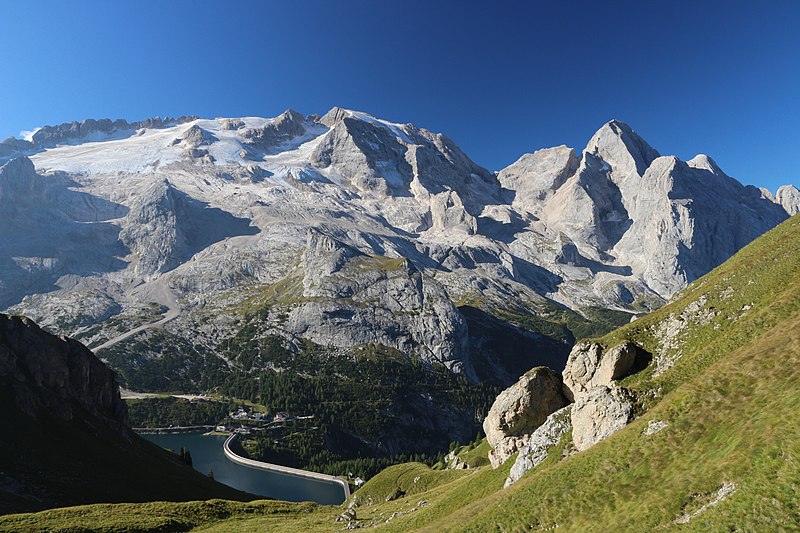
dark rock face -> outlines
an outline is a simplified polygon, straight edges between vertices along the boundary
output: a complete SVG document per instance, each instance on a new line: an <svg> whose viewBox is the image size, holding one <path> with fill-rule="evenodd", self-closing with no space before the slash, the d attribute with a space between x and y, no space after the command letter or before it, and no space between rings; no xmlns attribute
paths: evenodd
<svg viewBox="0 0 800 533"><path fill-rule="evenodd" d="M121 400L118 385L111 370L95 357L92 352L77 341L64 337L57 337L43 331L31 319L0 314L0 383L6 393L12 396L17 408L26 415L39 419L50 419L60 422L71 422L80 410L106 422L110 427L123 436L128 434L128 416L126 404Z"/></svg>

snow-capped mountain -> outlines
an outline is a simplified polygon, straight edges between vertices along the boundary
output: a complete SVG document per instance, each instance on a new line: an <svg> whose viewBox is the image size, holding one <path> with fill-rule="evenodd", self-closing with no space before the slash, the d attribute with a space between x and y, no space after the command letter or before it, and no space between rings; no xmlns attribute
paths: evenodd
<svg viewBox="0 0 800 533"><path fill-rule="evenodd" d="M655 307L799 208L800 195L794 186L782 187L776 197L728 177L708 156L700 155L687 162L658 153L626 124L614 120L598 129L582 152L563 146L535 151L495 174L479 167L447 137L409 124L395 124L360 112L336 108L321 117L288 111L275 118L155 119L134 123L104 120L41 128L27 142L12 138L0 144L0 307L31 316L48 328L76 335L98 351L151 334L154 325L195 350L213 352L241 327L241 315L267 305L272 311L259 322L258 335L276 334L292 346L305 340L345 350L357 345L381 344L475 377L511 371L495 360L479 364L473 359L480 348L461 306L479 309L497 318L533 316L546 323L559 323L568 310L583 314L598 308L638 313ZM542 334L519 331L533 341L546 340Z"/></svg>

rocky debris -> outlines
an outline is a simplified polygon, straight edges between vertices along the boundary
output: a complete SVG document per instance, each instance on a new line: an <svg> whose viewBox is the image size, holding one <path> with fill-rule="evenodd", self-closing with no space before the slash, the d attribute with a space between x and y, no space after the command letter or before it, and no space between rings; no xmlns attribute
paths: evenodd
<svg viewBox="0 0 800 533"><path fill-rule="evenodd" d="M571 429L571 416L572 406L568 405L549 415L545 422L540 426L527 438L519 449L519 454L505 482L504 487L508 487L517 481L527 472L533 469L543 462L547 457L549 450L560 442L562 437Z"/></svg>
<svg viewBox="0 0 800 533"><path fill-rule="evenodd" d="M578 451L582 451L603 440L624 427L631 419L633 412L633 406L625 390L616 386L599 386L591 389L587 392L579 395L572 407L571 415L573 444Z"/></svg>
<svg viewBox="0 0 800 533"><path fill-rule="evenodd" d="M717 505L736 491L736 486L734 483L726 481L722 485L718 491L713 495L712 499L693 512L685 512L674 520L674 524L688 524L691 520L704 512L708 509ZM695 501L702 497L702 495L693 495L692 500Z"/></svg>
<svg viewBox="0 0 800 533"><path fill-rule="evenodd" d="M678 313L671 313L656 326L655 336L659 344L659 349L654 355L655 368L654 375L658 376L673 366L682 355L683 332L691 325L700 326L708 325L719 314L713 307L707 307L708 299L706 295L702 295L690 303Z"/></svg>
<svg viewBox="0 0 800 533"><path fill-rule="evenodd" d="M81 413L87 413L103 421L115 431L124 436L128 435L128 420L127 407L120 397L119 388L112 371L101 362L85 347L76 340L51 335L42 330L29 318L0 314L0 387L13 398L17 409L28 416L42 420L54 420L60 422L69 422Z"/></svg>
<svg viewBox="0 0 800 533"><path fill-rule="evenodd" d="M626 342L606 350L602 345L589 341L584 341L576 344L569 354L565 369L562 374L564 386L564 394L568 400L573 401L581 394L594 387L607 385L626 376L633 366L636 358L637 349L634 344Z"/></svg>
<svg viewBox="0 0 800 533"><path fill-rule="evenodd" d="M458 470L469 469L469 465L460 457L459 457L455 451L450 451L443 459L445 465L445 469L452 470ZM415 482L416 484L416 477Z"/></svg>
<svg viewBox="0 0 800 533"><path fill-rule="evenodd" d="M533 432L546 421L547 417L567 404L562 392L562 383L558 374L545 367L536 367L521 377L519 381L498 395L483 423L483 428L488 442L492 449L488 454L492 467L497 468L519 449Z"/></svg>
<svg viewBox="0 0 800 533"><path fill-rule="evenodd" d="M643 432L643 434L648 436L653 435L667 428L670 425L661 420L649 420L647 428Z"/></svg>
<svg viewBox="0 0 800 533"><path fill-rule="evenodd" d="M357 520L357 513L355 507L349 507L342 513L336 517L335 522L349 522Z"/></svg>

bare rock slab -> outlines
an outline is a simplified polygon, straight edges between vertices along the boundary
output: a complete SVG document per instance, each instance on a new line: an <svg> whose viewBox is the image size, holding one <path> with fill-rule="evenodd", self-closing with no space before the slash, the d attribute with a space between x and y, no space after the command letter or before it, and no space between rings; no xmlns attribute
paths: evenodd
<svg viewBox="0 0 800 533"><path fill-rule="evenodd" d="M522 376L519 381L501 393L494 402L484 422L483 426L488 442L492 448L488 456L492 465L495 469L516 452L525 439L547 420L548 416L568 404L562 392L562 383L559 375L547 367L536 367Z"/></svg>
<svg viewBox="0 0 800 533"><path fill-rule="evenodd" d="M573 444L578 451L582 451L605 439L628 424L633 414L633 407L625 390L619 387L598 386L578 397L572 408Z"/></svg>

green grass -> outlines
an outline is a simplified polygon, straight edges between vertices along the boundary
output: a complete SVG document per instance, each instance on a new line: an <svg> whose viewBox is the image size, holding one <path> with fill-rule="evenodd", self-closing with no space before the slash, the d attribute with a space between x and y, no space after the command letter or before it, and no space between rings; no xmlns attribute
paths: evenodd
<svg viewBox="0 0 800 533"><path fill-rule="evenodd" d="M464 447L459 451L458 455L470 468L474 468L489 465L488 454L491 448L484 437L475 447Z"/></svg>
<svg viewBox="0 0 800 533"><path fill-rule="evenodd" d="M34 514L19 514L0 519L0 530L19 533L96 531L107 532L159 531L172 532L189 531L199 526L206 526L233 517L271 516L285 520L315 510L318 506L311 504L293 504L285 502L262 501L243 503L219 500L178 503L168 502L155 502L140 504L100 504L49 510Z"/></svg>
<svg viewBox="0 0 800 533"><path fill-rule="evenodd" d="M690 321L679 337L681 355L672 367L657 376L649 368L623 382L645 398L639 419L589 450L561 459L563 445L554 448L545 462L507 489L501 489L512 461L495 470L487 466L458 471L434 470L417 463L392 466L373 478L358 492L357 523L381 531L480 532L543 531L596 532L621 531L800 531L800 346L800 216L795 216L686 289L678 300L599 339L608 346L630 339L655 355L660 349L657 332L660 323L702 299L716 314L706 322ZM343 509L285 504L284 511L266 515L240 509L228 519L209 518L196 529L204 531L327 531L344 529L332 519ZM674 521L682 515L700 510L726 482L735 484L734 492L684 525ZM95 506L85 512L113 516L123 524L137 524L136 506L124 507L118 512ZM643 433L651 419L667 422L667 428L651 436ZM32 529L45 522L45 513L25 517ZM0 519L0 530L20 519L12 516ZM403 495L387 503L385 499L399 489ZM484 453L480 446L462 453ZM48 522L55 528L62 522Z"/></svg>

